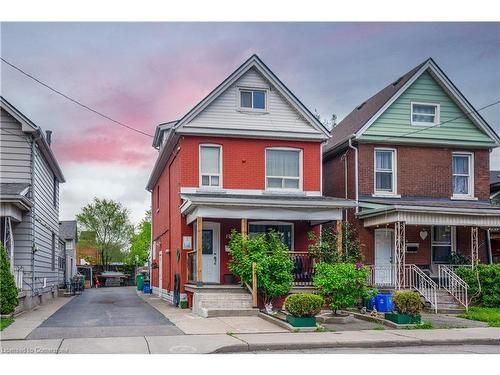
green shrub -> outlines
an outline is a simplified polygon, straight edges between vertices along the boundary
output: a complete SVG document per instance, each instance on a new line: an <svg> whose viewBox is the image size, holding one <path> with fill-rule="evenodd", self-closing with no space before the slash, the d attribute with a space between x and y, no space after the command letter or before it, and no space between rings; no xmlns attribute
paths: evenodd
<svg viewBox="0 0 500 375"><path fill-rule="evenodd" d="M447 264L456 265L466 265L471 264L471 259L460 252L457 251L449 256L446 262Z"/></svg>
<svg viewBox="0 0 500 375"><path fill-rule="evenodd" d="M368 274L368 269L358 264L346 263L340 263L334 264L322 262L315 265L314 285L327 302L333 311L339 310L339 309L352 307L357 304L360 299L367 296L368 292L366 285Z"/></svg>
<svg viewBox="0 0 500 375"><path fill-rule="evenodd" d="M338 242L337 240L339 235L334 228L334 227L326 225L322 227L321 235L317 236L315 232L312 231L308 233L309 240L315 242L309 246L309 254L320 262L333 263L352 263L361 262L363 258L361 250L361 245L358 237L351 224L347 222L343 222L341 227L342 231L341 235L342 241L342 248L338 250Z"/></svg>
<svg viewBox="0 0 500 375"><path fill-rule="evenodd" d="M500 264L494 264L488 265L480 264L473 269L469 267L461 267L456 270L456 272L469 286L468 293L468 297L472 305L477 305L487 307L500 307Z"/></svg>
<svg viewBox="0 0 500 375"><path fill-rule="evenodd" d="M286 299L284 304L286 309L291 315L299 317L313 317L319 313L323 305L324 300L320 295L309 293L290 294Z"/></svg>
<svg viewBox="0 0 500 375"><path fill-rule="evenodd" d="M7 256L6 251L1 243L0 246L0 314L9 314L13 312L19 303L18 298L18 293L14 278L10 270L10 265Z"/></svg>
<svg viewBox="0 0 500 375"><path fill-rule="evenodd" d="M423 306L419 293L411 291L399 291L401 292L396 292L393 298L393 301L397 311L401 314L415 315L419 315L422 310Z"/></svg>
<svg viewBox="0 0 500 375"><path fill-rule="evenodd" d="M281 296L288 294L291 288L293 280L293 263L288 254L288 248L281 241L277 234L273 232L263 235L258 235L250 237L244 236L233 230L230 236L229 246L231 251L231 259L229 263L229 270L234 274L240 277L243 282L250 285L252 281L252 264L256 262L257 287L262 295L266 304Z"/></svg>

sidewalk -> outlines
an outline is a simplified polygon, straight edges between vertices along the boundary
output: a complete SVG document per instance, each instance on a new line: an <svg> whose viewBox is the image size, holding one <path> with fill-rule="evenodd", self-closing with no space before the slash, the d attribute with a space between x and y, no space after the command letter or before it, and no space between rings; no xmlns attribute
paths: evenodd
<svg viewBox="0 0 500 375"><path fill-rule="evenodd" d="M460 329L370 331L361 331L294 333L264 333L260 334L206 335L155 336L45 340L23 340L1 341L1 347L2 353L58 353L62 354L99 353L171 354L192 353L228 353L270 350L281 350L325 348L372 348L438 345L454 345L469 344L500 345L500 328L464 328Z"/></svg>
<svg viewBox="0 0 500 375"><path fill-rule="evenodd" d="M15 318L14 322L2 331L0 333L0 340L20 340L24 339L36 328L63 306L75 297L59 297L51 302L46 304L40 305L31 310L24 312Z"/></svg>

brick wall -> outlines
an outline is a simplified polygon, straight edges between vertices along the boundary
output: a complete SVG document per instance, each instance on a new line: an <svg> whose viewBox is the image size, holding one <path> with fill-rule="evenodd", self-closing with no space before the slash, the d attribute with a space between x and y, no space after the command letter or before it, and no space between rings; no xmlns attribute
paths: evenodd
<svg viewBox="0 0 500 375"><path fill-rule="evenodd" d="M403 197L415 197L448 198L452 197L452 153L459 151L468 151L456 148L405 146L390 146L396 149L397 155L397 193ZM374 149L378 145L368 144L359 144L359 170L360 196L371 196L374 192ZM489 150L468 150L474 152L474 184L475 196L481 200L487 200L489 196ZM387 145L380 145L380 147L387 147Z"/></svg>
<svg viewBox="0 0 500 375"><path fill-rule="evenodd" d="M291 141L213 137L205 137L185 136L180 141L183 164L181 182L183 187L199 187L199 145L205 143L222 145L223 165L223 189L265 189L265 149L269 147L287 147L303 149L303 190L308 191L320 191L320 160L321 154L320 143L316 142Z"/></svg>

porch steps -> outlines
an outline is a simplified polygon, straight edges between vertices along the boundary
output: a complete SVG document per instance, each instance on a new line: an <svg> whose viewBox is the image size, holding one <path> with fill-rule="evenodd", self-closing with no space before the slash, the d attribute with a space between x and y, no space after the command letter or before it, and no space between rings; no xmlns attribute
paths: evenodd
<svg viewBox="0 0 500 375"><path fill-rule="evenodd" d="M460 314L465 311L465 307L458 302L454 297L445 290L439 289L441 290L437 290L437 307L438 313L447 314ZM425 304L425 309L430 312L434 312L434 310L427 301Z"/></svg>
<svg viewBox="0 0 500 375"><path fill-rule="evenodd" d="M234 286L230 288L216 287L218 288L206 287L196 288L193 292L193 313L203 317L239 316L251 316L258 315L259 310L252 307L252 296L242 287L235 288Z"/></svg>

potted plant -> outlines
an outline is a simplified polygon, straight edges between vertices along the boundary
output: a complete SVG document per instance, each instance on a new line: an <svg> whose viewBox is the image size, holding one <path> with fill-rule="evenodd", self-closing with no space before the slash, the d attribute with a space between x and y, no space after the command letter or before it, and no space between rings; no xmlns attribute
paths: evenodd
<svg viewBox="0 0 500 375"><path fill-rule="evenodd" d="M421 313L423 306L420 295L416 292L410 291L401 291L395 293L393 300L397 313L386 313L384 318L398 324L421 324Z"/></svg>
<svg viewBox="0 0 500 375"><path fill-rule="evenodd" d="M309 293L290 294L285 300L284 305L287 312L286 319L288 323L295 327L316 327L316 320L315 316L319 313L323 305L324 300L320 295Z"/></svg>
<svg viewBox="0 0 500 375"><path fill-rule="evenodd" d="M339 316L345 316L349 314L341 314L340 309L350 308L355 306L367 293L367 284L368 270L360 264L348 263L333 263L319 262L315 267L314 285L330 306L334 315Z"/></svg>

